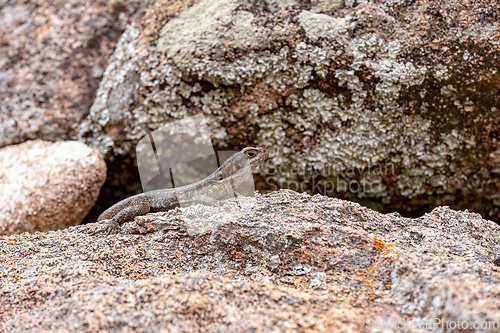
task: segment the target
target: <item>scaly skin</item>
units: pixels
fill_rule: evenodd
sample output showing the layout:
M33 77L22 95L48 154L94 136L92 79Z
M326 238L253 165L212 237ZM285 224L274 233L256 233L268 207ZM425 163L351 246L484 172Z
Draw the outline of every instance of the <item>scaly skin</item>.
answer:
M110 220L106 229L112 230L125 222L132 220L137 216L144 215L150 212L166 211L181 206L186 206L198 203L214 206L219 204L219 201L225 199L237 196L236 189L269 155L267 150L263 148L246 147L242 151L235 154L228 159L213 173L206 178L192 184L181 187L151 191L132 196L117 203L106 210L99 216L98 221Z

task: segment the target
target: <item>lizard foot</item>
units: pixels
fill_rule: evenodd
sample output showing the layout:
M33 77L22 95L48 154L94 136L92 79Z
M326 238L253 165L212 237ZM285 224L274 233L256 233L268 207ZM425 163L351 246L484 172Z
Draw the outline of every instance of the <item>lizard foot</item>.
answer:
M93 235L102 234L106 235L115 234L119 232L119 224L111 219L107 219L100 223L96 223L91 227L89 229L88 234Z

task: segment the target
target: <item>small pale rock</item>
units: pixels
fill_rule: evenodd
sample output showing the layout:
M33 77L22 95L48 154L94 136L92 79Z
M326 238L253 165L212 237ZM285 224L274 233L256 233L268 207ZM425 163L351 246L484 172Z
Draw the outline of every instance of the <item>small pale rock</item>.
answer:
M101 66L97 65L94 65L91 70L91 76L94 78L101 78L103 74L104 70Z
M100 153L77 141L55 142L36 140L6 147L0 150L0 234L9 234L25 232L56 230L81 223L97 199L101 188L106 178L106 165Z

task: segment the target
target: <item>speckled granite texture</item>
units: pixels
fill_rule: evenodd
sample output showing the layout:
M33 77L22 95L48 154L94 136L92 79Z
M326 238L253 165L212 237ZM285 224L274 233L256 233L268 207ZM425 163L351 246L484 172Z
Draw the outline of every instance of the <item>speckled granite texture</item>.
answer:
M91 225L72 227L63 231L0 237L0 329L17 332L43 329L57 331L140 331L244 332L365 332L367 320L390 320L411 319L479 322L500 321L500 227L476 214L440 207L420 218L408 219L395 214L384 215L347 201L280 190L267 195L227 202L222 209L198 205L163 213L148 214L124 225L119 233L106 236L88 236ZM498 328L477 332L500 332ZM383 328L380 332L394 332Z
M121 12L108 7L108 2L114 1L101 0L89 2L80 0L0 0L0 147L33 139L57 140L74 139L78 125L87 115L92 104L109 57L113 51L119 38L140 4L139 0L126 0L126 6L121 8Z

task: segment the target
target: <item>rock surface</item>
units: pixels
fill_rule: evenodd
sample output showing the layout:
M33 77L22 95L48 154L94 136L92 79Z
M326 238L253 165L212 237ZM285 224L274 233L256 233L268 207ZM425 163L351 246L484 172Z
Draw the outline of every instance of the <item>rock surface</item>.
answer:
M96 201L101 187L106 179L106 165L101 154L80 142L70 141L53 143L39 140L25 142L18 145L13 145L0 149L0 234L8 234L26 232L56 230L81 223Z
M119 234L91 236L87 235L96 225L77 226L61 231L0 237L0 300L0 328L10 331L27 331L41 328L60 331L116 331L145 330L217 332L221 331L256 332L365 332L367 320L431 320L479 322L500 321L500 227L476 214L440 207L420 218L408 219L395 214L383 215L354 203L317 195L313 197L287 190L256 197L227 202L221 209L199 205L143 216L123 225ZM480 329L476 332L500 332L500 325L492 329ZM425 331L440 331L440 326ZM394 332L384 327L380 332Z
M493 0L439 1L419 0L409 3L390 0L374 1L267 1L207 0L188 2L157 0L151 3L146 14L125 31L105 73L89 117L80 128L80 137L108 156L133 154L134 144L147 133L172 120L198 113L207 114L213 133L213 140L221 147L265 146L273 155L268 170L274 173L267 180L269 188L309 189L321 194L338 195L387 211L413 212L445 204L461 209L472 209L500 222L500 155L498 134L500 130L500 32L498 22L500 3Z
M0 2L0 147L36 138L50 140L61 140L75 137L75 128L87 116L108 59L129 19L141 1L127 0L121 14L108 7L108 0L93 1L91 5L86 1L78 0L10 0Z

